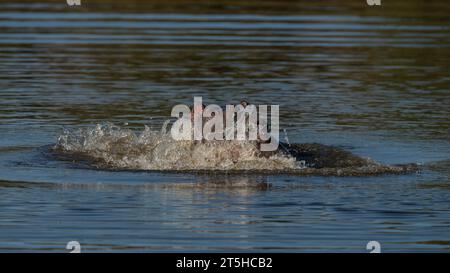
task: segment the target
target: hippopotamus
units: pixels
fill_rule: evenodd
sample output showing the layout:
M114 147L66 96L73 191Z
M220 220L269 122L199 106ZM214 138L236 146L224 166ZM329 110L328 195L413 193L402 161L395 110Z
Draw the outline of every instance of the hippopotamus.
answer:
M406 170L408 171L417 169L417 165L413 164L406 164L394 166L380 164L371 159L362 157L340 148L316 143L290 144L282 142L278 142L278 148L274 151L262 151L261 146L262 143L271 143L271 137L267 140L261 140L259 133L256 142L260 156L268 158L274 155L282 155L292 157L298 162L300 166L312 169L341 169L345 168L349 169L353 168L353 170L366 168L366 171L376 173L382 173L382 171L399 172ZM237 162L240 156L239 149L231 151L233 162ZM200 105L197 109L191 108L193 115L196 111L201 113L205 109L205 105ZM241 100L239 104L245 108L252 104L245 100ZM373 171L368 171L366 167L371 167Z

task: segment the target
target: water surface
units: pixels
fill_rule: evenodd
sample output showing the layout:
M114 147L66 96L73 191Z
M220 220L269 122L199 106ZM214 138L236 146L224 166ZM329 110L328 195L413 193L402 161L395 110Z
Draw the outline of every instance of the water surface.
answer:
M365 252L367 241L380 241L383 252L450 251L450 108L449 89L450 5L445 1L398 1L375 8L356 0L338 4L331 1L194 1L82 1L82 7L67 7L64 1L25 1L1 0L0 5L0 251L47 251L66 252L65 244L78 239L84 251L228 251ZM257 174L179 173L105 170L48 156L48 145L53 145L64 128L74 128L111 122L133 130L143 130L144 125L159 129L176 103L192 104L194 95L203 96L206 103L229 104L245 98L256 104L279 104L281 127L285 129L290 142L315 142L338 146L385 164L419 163L425 167L418 173L361 177L336 177Z

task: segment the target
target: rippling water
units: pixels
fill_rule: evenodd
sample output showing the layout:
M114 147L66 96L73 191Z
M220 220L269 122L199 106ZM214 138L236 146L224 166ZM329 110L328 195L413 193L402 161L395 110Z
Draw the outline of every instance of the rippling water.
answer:
M0 5L0 251L65 251L67 241L79 240L83 251L340 251L363 252L368 241L379 240L384 252L449 251L450 237L450 75L450 5L445 1L383 1L382 7L369 7L361 0L340 2L330 1L134 1L82 0L82 7L68 7L64 1L25 1L1 0ZM64 128L75 128L111 122L133 130L143 130L144 125L159 129L176 103L191 104L194 95L203 96L207 103L229 104L245 98L256 104L280 104L280 123L291 143L314 142L337 146L385 164L420 163L424 169L418 173L361 177L298 176L274 174L162 173L135 171L109 171L49 156L47 145L54 145Z

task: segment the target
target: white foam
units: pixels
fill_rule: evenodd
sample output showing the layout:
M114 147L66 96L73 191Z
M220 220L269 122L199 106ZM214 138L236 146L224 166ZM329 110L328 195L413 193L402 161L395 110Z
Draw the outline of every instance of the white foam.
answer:
M140 133L109 123L99 124L93 128L84 128L73 130L66 130L59 136L55 148L65 153L72 153L87 156L98 161L102 164L115 168L141 170L294 170L300 168L294 158L279 154L267 158L262 156L257 148L255 141L207 141L203 142L193 141L174 141L166 129L167 122L161 131L155 131L146 126L144 130Z

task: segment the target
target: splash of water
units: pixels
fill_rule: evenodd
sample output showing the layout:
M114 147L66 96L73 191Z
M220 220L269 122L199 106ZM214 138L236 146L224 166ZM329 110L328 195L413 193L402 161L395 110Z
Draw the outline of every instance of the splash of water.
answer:
M203 142L193 141L177 141L172 139L171 135L167 131L167 121L160 131L155 131L146 126L144 130L138 134L133 131L110 123L100 124L93 128L83 128L72 131L66 130L58 138L55 148L59 152L75 154L90 157L103 167L140 170L282 170L299 168L294 158L285 155L275 154L269 157L261 156L255 141L207 141Z
M246 171L270 173L286 173L298 175L355 176L377 175L388 173L397 174L418 171L418 166L414 164L409 164L393 166L380 164L368 158L363 158L338 148L317 144L290 144L290 147L312 153L315 164L321 167L313 168L306 166L305 162L299 161L288 153L275 152L268 155L260 152L256 141L181 141L173 140L167 130L168 122L166 122L160 131L152 130L147 126L140 133L109 123L101 124L88 128L81 128L74 130L65 130L58 138L54 151L68 159L87 158L92 165L99 168L113 169L165 171Z

